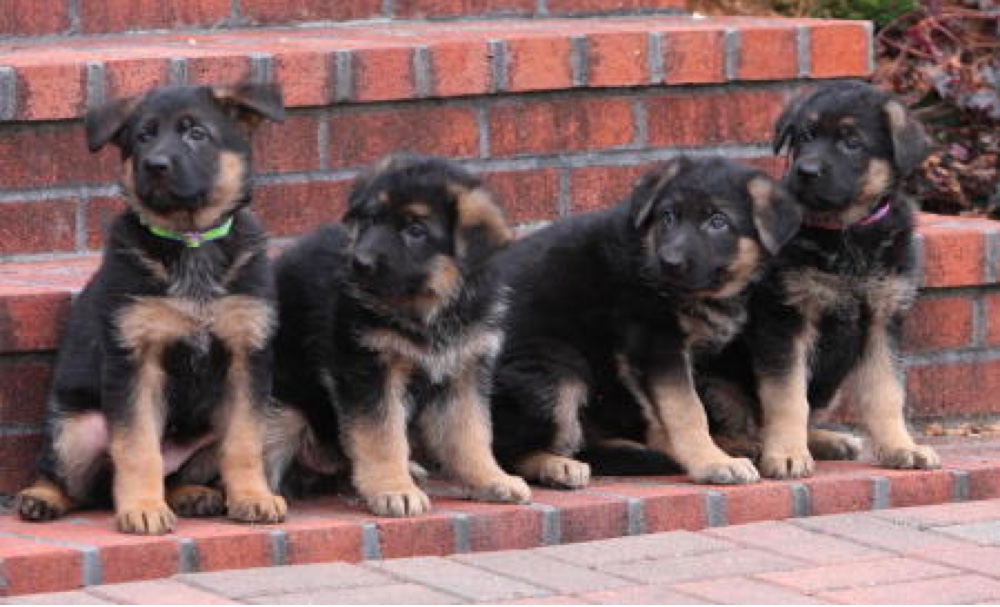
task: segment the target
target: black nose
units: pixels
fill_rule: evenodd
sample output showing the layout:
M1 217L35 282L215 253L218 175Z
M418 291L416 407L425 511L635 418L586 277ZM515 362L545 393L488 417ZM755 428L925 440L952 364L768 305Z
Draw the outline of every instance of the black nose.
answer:
M682 251L676 250L666 251L661 253L661 263L664 270L670 274L680 276L686 273L689 266L689 261Z
M369 252L358 251L353 257L352 264L355 272L362 275L369 275L374 274L378 264L377 257Z
M796 164L796 171L800 177L812 179L822 176L823 172L822 163L816 159L800 159Z
M171 166L170 158L164 155L152 155L154 156L149 156L144 159L142 165L145 170L151 174L160 176L169 174Z

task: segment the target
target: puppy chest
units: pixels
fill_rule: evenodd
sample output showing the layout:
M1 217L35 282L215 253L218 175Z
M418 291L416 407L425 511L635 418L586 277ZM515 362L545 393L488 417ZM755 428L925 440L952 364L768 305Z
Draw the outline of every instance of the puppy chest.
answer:
M391 365L396 361L404 362L425 374L431 383L438 384L446 382L485 360L493 360L501 347L502 337L499 331L488 329L475 329L459 335L453 339L443 343L421 343L395 332L383 329L365 332L361 336L361 342L367 348L379 354L381 358Z
M810 269L786 273L783 278L786 304L800 311L808 320L815 322L830 316L856 320L864 313L875 319L885 320L906 309L911 305L916 295L916 284L906 276L881 274L867 276L832 274Z

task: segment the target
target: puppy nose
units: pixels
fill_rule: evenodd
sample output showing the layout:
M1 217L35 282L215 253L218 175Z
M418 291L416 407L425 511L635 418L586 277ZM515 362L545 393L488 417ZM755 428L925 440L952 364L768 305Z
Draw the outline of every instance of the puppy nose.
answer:
M688 260L684 254L680 251L666 251L661 254L661 262L665 270L671 273L679 275L685 273L689 265Z
M801 159L796 166L796 170L800 177L807 178L816 178L822 175L823 171L821 162L815 159Z
M377 267L377 259L375 255L367 252L356 252L353 258L352 262L355 272L364 275L370 275L374 273Z
M169 157L162 155L147 156L143 161L143 168L150 173L158 175L164 175L170 172L171 164Z

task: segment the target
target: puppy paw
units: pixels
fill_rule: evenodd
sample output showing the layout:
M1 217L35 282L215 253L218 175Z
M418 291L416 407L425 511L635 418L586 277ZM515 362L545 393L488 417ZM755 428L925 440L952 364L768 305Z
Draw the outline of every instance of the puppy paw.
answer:
M62 491L50 486L34 486L26 489L17 494L15 504L16 509L22 519L33 521L47 521L62 517L70 509L71 501Z
M424 466L417 462L411 460L408 464L408 468L410 475L415 483L419 486L424 486L430 477L430 473Z
M553 457L545 462L541 468L538 481L542 484L555 488L566 489L580 489L585 487L590 483L591 469L588 464L568 458L560 457Z
M902 469L935 469L940 468L940 458L934 449L928 446L914 445L910 447L883 450L879 450L878 455L879 464L887 468Z
M370 496L366 496L367 503L371 511L378 516L391 517L404 517L421 515L430 511L431 505L429 497L421 490L415 486L410 489L395 491L380 492Z
M116 512L115 519L118 530L122 532L140 535L161 535L171 532L175 529L177 521L176 515L165 502L155 502L146 504L136 504L120 509Z
M765 477L779 479L801 478L811 476L815 469L815 462L807 448L797 449L791 448L779 450L769 450L765 449L761 457L760 464L760 473Z
M227 501L227 513L229 518L240 522L257 523L275 523L283 521L287 512L287 506L283 497L267 493L247 495L230 495Z
M857 460L860 455L862 448L861 439L851 434L824 430L820 433L815 434L811 431L809 439L809 449L814 459L829 461L850 461Z
M760 477L757 470L749 459L743 458L731 458L691 468L688 473L691 479L696 483L719 484L747 484L759 481Z
M473 488L471 494L471 499L479 501L505 503L525 504L531 502L531 492L526 482L518 476L505 475L484 486Z
M167 500L168 505L181 517L209 517L223 514L226 510L225 499L221 491L210 487L195 485L185 485L173 489L168 493Z

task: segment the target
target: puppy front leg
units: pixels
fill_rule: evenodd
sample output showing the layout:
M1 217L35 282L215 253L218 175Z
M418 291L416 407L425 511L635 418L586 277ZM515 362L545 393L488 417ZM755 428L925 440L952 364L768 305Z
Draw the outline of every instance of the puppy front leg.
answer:
M811 342L808 331L792 340L788 357L780 370L763 372L758 369L758 394L762 409L761 437L763 445L759 466L763 476L773 478L797 478L811 476L816 466L808 446L810 408L807 397L808 391L808 354Z

